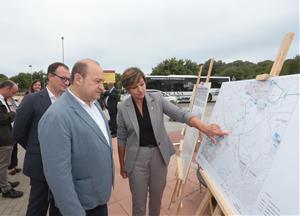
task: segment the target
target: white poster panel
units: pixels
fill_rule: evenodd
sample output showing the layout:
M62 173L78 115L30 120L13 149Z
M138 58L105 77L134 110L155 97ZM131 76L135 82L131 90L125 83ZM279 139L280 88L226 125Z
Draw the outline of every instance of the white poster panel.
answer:
M200 83L196 89L195 94L194 102L193 104L192 111L195 115L201 119L203 119L204 114L208 98L209 92L211 87L211 83L207 83L201 82Z
M198 129L187 126L183 142L182 149L181 153L180 154L182 164L182 168L183 174L182 172L183 179L181 180L185 180L188 174L189 169L192 159L197 141L199 136L199 132ZM212 83L200 83L197 88L196 87L195 94L194 103L192 109L193 114L200 118L205 115L204 114L206 105L211 84Z
M299 107L299 92L300 75L291 75L272 78L266 81L260 81L252 80L223 83L217 102L214 108L210 122L218 123L223 129L229 131L230 135L220 139L218 144L212 144L207 138L203 141L196 157L197 161L214 182L221 193L228 202L233 211L237 214L282 215L292 214L296 215L300 214L299 209Z

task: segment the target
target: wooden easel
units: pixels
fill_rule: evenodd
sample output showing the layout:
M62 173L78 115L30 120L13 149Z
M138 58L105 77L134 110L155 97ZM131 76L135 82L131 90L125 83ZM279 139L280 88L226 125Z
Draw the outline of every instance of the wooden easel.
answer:
M200 84L200 81L203 68L203 65L201 65L199 71L196 83L193 88L193 91L191 101L189 105L189 111L193 111L192 110L194 104L195 98L195 94L197 86ZM206 79L206 84L209 80L211 75L212 69L214 62L214 58L211 58L211 59L210 63L209 68ZM184 127L181 132L181 135L184 136L185 134L186 127ZM181 144L180 147L180 151L182 147L182 146Z
M270 74L264 74L258 75L256 76L256 80L262 81L267 79L272 76L279 76L280 73L284 62L288 52L290 46L293 40L295 33L291 32L286 34L282 42L276 58L271 69Z
M206 210L207 212L207 208L209 207L209 211L211 215L232 215L234 214L230 208L227 202L223 197L219 191L220 191L216 186L212 179L210 179L210 178L205 171L201 170L200 172L208 187L204 197L197 210L195 215L203 215ZM288 50L292 42L295 33L287 33L284 38L281 45L276 58L271 69L270 74L264 74L258 75L256 76L256 80L260 81L264 81L268 79L273 76L279 76L284 62L288 52ZM212 204L212 200L213 196L217 201L217 204L215 208L214 208Z
M204 172L206 171L201 170L200 172L208 187L205 194L203 199L198 208L195 214L196 215L204 215L205 211L207 211L208 206L209 208L209 213L212 215L224 215L222 214L228 215L232 215L234 214L230 208L226 201L220 193L219 191L220 191L215 185L212 179L210 179L208 175ZM214 207L212 203L212 199L213 197L216 199L217 203L215 207Z
M200 78L202 73L203 67L203 65L200 65L200 66L197 79L196 82L196 83L193 88L192 98L189 106L189 110L191 111L191 107L193 107L190 105L194 103L195 96L194 96L195 94L196 86L198 86L200 82ZM179 145L179 150L183 149L182 148L182 139L181 141L177 143L173 143L174 146ZM183 127L180 133L181 133L182 136L186 135L185 134L186 127Z
M189 105L189 111L191 111L194 103L195 97L196 86L198 86L199 85L202 72L203 68L203 65L201 65L199 70L197 80L196 79L196 84L194 85L192 94L191 101ZM181 135L184 136L185 134L186 127L187 126L183 127L181 131ZM182 147L182 142L178 143L180 144L179 148L181 151Z
M193 91L191 101L189 105L189 109L191 112L195 99L195 95L196 87L199 85L202 72L203 68L203 65L201 65L199 71L198 76L197 78L195 86L194 84Z
M196 87L200 84L200 80L203 68L203 65L201 65L200 68L197 79L196 84L193 89L192 97L191 101L189 105L189 109L191 112L194 104L195 99L195 95ZM211 75L212 69L214 62L214 58L211 58L209 68L206 79L206 83L208 83Z
M178 215L180 208L181 206L182 208L183 194L184 188L186 181L187 175L185 176L183 175L182 160L180 156L176 157L177 162L177 166L176 175L177 178L175 186L169 205L168 209L170 209L172 203L176 201L179 197L180 201L180 202L177 208L177 212L176 214ZM200 78L203 67L202 65L200 68L197 81L195 86L194 84L194 88L191 102L192 106L190 105L190 110L191 112L195 101L195 97L196 89L200 82ZM210 78L211 73L214 60L212 57L210 64L209 69L206 80L206 83L208 83ZM190 172L189 171L191 165L191 161L190 161L187 169L188 171L186 172ZM184 140L181 140L180 145L180 149L182 149L183 141ZM195 149L197 143L195 143L193 149ZM204 112L202 116L203 118L204 114Z

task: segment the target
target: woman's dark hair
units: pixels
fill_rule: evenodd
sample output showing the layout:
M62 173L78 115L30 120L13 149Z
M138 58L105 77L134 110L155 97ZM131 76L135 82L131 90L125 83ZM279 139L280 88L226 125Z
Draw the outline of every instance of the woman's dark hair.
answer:
M141 78L143 78L144 82L146 80L145 77L144 73L138 68L136 67L133 67L126 69L123 73L121 77L121 82L123 87L127 90L129 87L134 86L138 84Z
M39 82L41 85L42 88L42 84L41 80L37 79L35 80L31 83L31 84L29 88L29 93L34 93L33 84L34 86L34 84Z

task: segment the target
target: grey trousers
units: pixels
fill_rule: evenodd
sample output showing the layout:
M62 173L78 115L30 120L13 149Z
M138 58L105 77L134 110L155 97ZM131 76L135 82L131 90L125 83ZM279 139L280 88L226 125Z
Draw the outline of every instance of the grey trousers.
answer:
M0 188L2 192L6 192L11 189L10 183L9 185L8 183L8 175L7 173L8 167L10 163L13 147L14 146L1 146L0 149Z
M160 152L158 148L156 147L151 148L147 147L140 147L138 153L137 157L133 171L129 175L129 184L132 195L132 215L137 216L141 216L145 215L146 211L146 206L148 193L149 191L149 215L154 216L158 216L160 213L161 201L164 189L166 185L167 167L164 162Z

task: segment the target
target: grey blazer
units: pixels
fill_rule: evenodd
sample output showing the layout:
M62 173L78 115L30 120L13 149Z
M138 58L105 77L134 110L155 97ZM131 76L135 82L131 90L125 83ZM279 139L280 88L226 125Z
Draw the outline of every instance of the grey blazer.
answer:
M175 153L175 150L165 128L164 121L164 114L168 115L168 116L177 121L188 124L188 120L194 115L187 110L180 108L164 99L160 92L156 92L154 93L146 93L146 99L150 117L154 133L158 146L166 166L169 164L170 157ZM118 112L117 119L118 127L117 131L118 145L121 146L125 146L126 150L125 157L125 170L129 173L133 170L135 163L139 147L139 126L131 96L124 101L118 105Z
M99 127L86 111L85 111L74 97L67 91L52 105L48 109L41 119L38 126L38 135L40 143L44 172L47 181L55 199L55 203L63 215L85 215L85 210L94 208L101 204L107 203L110 197L114 178L114 166L113 162L111 136L108 143ZM99 104L96 105L105 120L106 128L109 132L107 121L100 108Z

